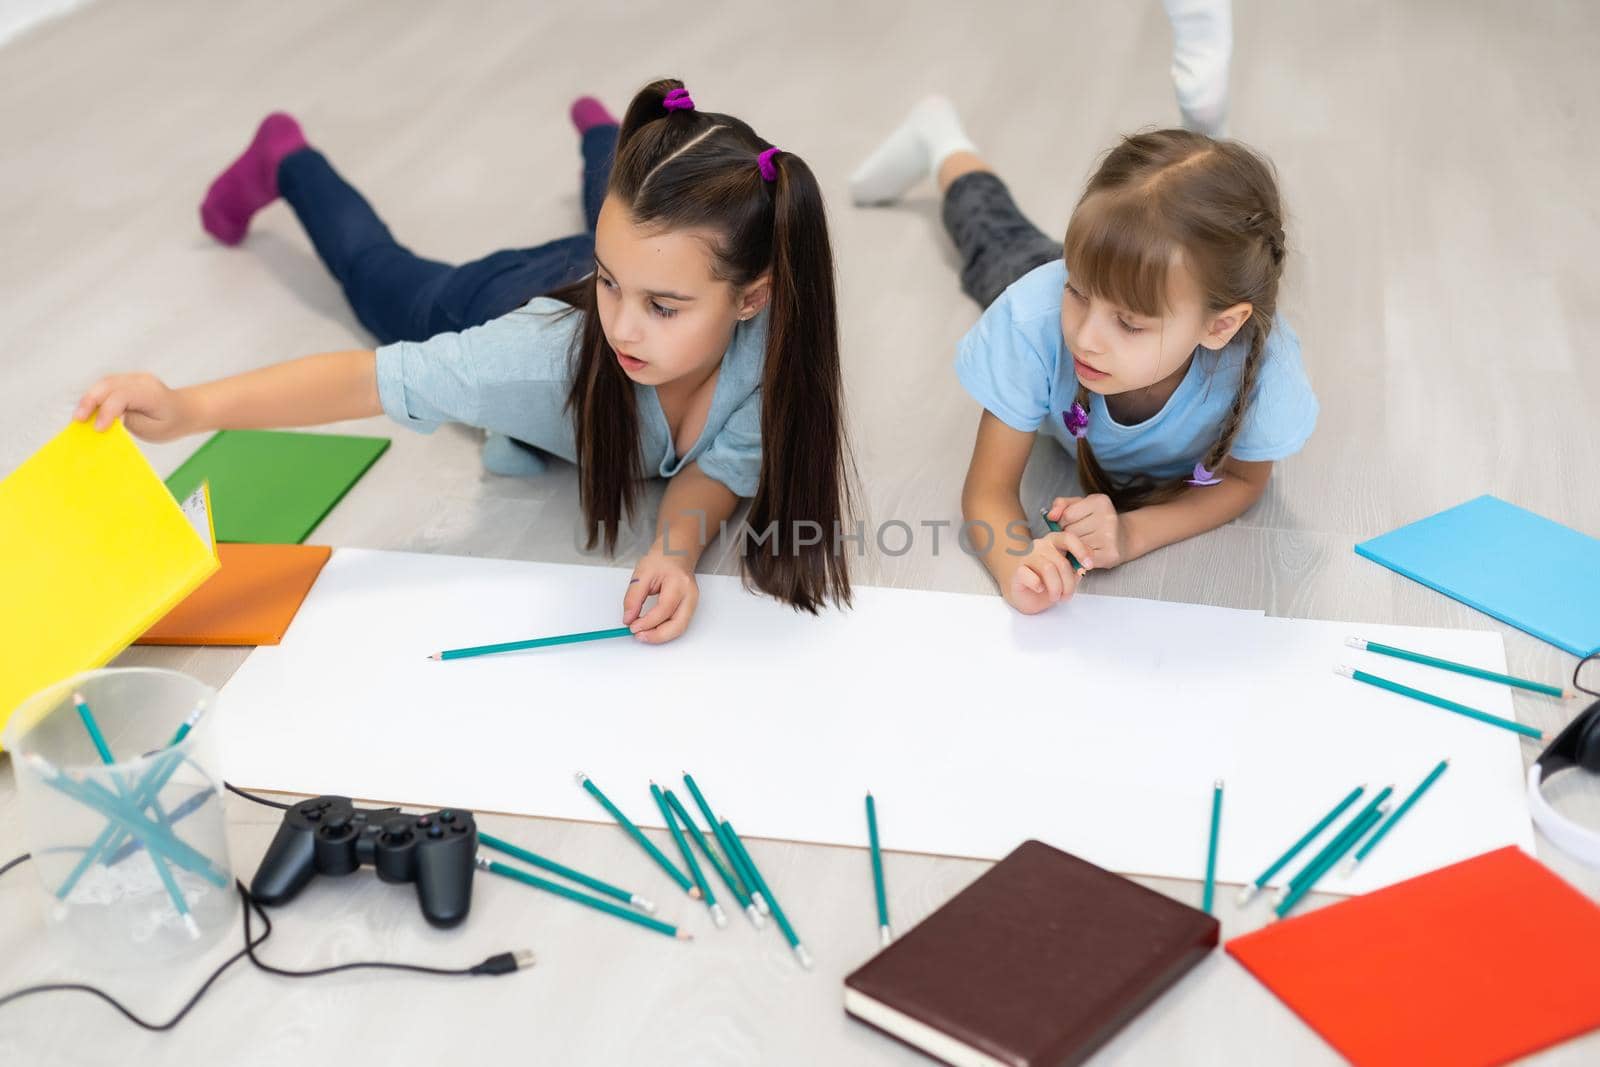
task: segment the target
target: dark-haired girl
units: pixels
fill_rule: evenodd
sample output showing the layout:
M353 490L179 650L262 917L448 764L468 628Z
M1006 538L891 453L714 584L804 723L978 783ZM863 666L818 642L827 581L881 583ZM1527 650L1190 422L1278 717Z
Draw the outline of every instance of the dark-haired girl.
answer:
M197 386L172 390L149 374L109 376L84 394L75 417L106 426L120 416L134 434L156 441L211 429L309 425L379 414L426 432L448 420L487 429L486 464L505 474L537 471L546 452L577 463L587 541L614 550L620 524L635 511L642 477L668 478L653 547L639 560L623 598L622 619L643 642L667 642L685 631L697 602L694 569L706 543L744 498L752 498L741 562L747 582L795 608L813 612L851 598L847 568L835 533L848 523L850 464L845 438L832 260L821 192L804 160L769 143L738 118L700 110L680 82L664 79L637 93L619 127L599 102L584 97L572 110L583 139L586 233L530 249L505 250L459 268L423 259L399 246L369 206L306 141L292 117L269 115L246 152L215 181L201 209L203 226L225 244L242 240L252 214L281 195L290 204L379 348L316 355Z
M1314 429L1319 407L1301 363L1298 339L1275 311L1286 250L1282 208L1271 165L1244 145L1183 130L1159 130L1126 137L1102 158L1071 215L1064 242L1046 235L1022 215L1000 179L977 154L948 101L937 96L921 102L851 178L857 203L890 202L930 175L942 189L944 221L961 257L963 289L988 310L960 343L955 369L964 387L984 407L963 491L963 516L990 531L972 537L1006 600L1023 613L1036 613L1071 596L1083 574L1064 555L1072 552L1084 569L1112 567L1233 520L1261 498L1276 462L1298 452ZM1040 431L1075 453L1082 496L1055 498L1046 514L1063 529L1033 540L1018 490L1027 460Z

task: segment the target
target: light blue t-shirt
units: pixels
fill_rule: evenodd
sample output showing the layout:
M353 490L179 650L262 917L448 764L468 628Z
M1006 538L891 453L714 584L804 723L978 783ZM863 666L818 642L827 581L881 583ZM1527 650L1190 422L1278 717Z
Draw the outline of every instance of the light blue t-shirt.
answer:
M378 390L383 409L391 418L420 432L430 432L443 422L463 423L515 438L574 463L577 452L572 418L564 407L571 382L570 355L574 339L582 327L582 314L553 299L542 296L501 317L457 333L442 333L422 342L399 342L377 348ZM634 383L644 470L669 479L691 462L740 497L754 496L761 470L761 389L768 319L765 311L738 325L720 366L704 430L688 452L678 455L654 386Z
M1061 334L1060 315L1067 275L1065 263L1058 259L1035 269L1008 287L960 342L955 368L961 383L982 406L1012 428L1026 432L1044 430L1075 453L1076 441L1067 430L1064 416L1076 398L1078 385L1072 359ZM1199 347L1181 383L1159 412L1136 424L1120 424L1109 414L1103 397L1091 392L1087 438L1100 466L1118 478L1143 475L1162 480L1188 475L1214 444L1237 389L1247 350L1246 339L1238 337L1218 353ZM1274 319L1252 397L1230 454L1241 461L1279 460L1300 451L1315 427L1319 406L1301 362L1299 341L1282 317Z

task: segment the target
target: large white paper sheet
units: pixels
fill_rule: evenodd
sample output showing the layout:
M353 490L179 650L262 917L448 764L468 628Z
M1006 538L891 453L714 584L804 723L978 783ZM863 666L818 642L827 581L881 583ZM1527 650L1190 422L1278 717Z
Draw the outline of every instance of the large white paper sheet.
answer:
M627 638L452 662L426 658L441 649L617 626L628 572L619 569L337 549L280 646L258 648L223 690L226 774L242 786L588 820L607 818L572 776L583 770L641 825L661 826L646 785L692 771L715 807L747 836L864 845L863 792L876 793L885 848L995 859L1034 836L1116 871L1188 878L1203 876L1212 780L1227 782L1217 877L1230 883L1251 880L1355 784L1394 785L1396 801L1445 756L1452 767L1351 879L1327 879L1329 891L1365 891L1507 844L1533 849L1517 736L1335 675L1345 662L1511 718L1510 696L1490 684L1346 648L1351 633L1503 671L1504 649L1498 633L1290 620L1203 606L1085 595L1041 616L1021 617L995 597L861 587L854 609L809 617L743 591L735 578L700 576L700 608L683 639L653 648Z

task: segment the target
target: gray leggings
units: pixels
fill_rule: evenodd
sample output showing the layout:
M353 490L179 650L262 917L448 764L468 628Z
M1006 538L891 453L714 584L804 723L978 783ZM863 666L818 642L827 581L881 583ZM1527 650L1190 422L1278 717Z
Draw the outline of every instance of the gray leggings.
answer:
M1046 236L1022 214L998 175L987 172L973 172L956 179L945 193L942 211L943 221L961 257L961 281L963 290L986 309L1007 287L1034 268L1062 256L1062 241Z

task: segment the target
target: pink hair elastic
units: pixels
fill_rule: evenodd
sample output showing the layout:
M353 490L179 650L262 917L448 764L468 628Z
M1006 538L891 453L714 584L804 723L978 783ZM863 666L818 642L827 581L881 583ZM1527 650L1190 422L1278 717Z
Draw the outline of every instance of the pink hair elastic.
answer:
M1071 436L1076 439L1081 439L1085 437L1089 423L1089 413L1081 403L1074 402L1070 408L1061 413L1065 427Z
M773 162L773 157L783 151L775 146L761 152L757 157L758 169L763 180L770 183L776 181L778 172L776 166Z
M1194 467L1191 478L1185 480L1185 484L1193 486L1205 487L1220 484L1222 479L1207 469L1202 462L1197 462Z
M686 111L695 110L695 105L687 89L683 88L675 88L667 93L662 102L663 108L668 111L682 110Z

